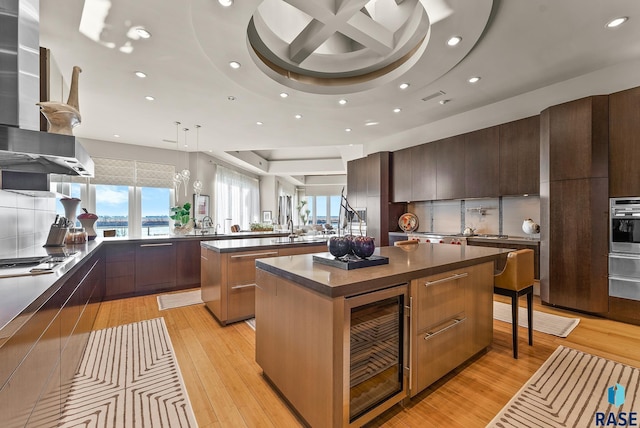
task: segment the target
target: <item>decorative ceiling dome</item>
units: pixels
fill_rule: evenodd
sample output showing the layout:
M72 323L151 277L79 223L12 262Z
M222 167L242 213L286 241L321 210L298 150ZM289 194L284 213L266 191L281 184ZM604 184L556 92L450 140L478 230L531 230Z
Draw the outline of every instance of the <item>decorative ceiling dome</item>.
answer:
M263 62L276 71L295 74L300 78L311 77L319 84L337 84L340 80L369 75L373 78L375 73L381 70L391 71L416 53L420 45L428 39L430 25L429 16L419 0L362 0L322 1L296 0L264 0L254 13L248 27L248 40Z

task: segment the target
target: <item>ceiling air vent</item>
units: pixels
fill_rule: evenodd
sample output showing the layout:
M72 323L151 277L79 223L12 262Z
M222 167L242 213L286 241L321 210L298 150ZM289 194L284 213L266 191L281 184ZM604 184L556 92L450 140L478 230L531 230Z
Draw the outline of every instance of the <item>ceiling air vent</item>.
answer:
M437 92L422 98L422 101L428 101L437 97L439 97L446 94L444 91L441 90Z

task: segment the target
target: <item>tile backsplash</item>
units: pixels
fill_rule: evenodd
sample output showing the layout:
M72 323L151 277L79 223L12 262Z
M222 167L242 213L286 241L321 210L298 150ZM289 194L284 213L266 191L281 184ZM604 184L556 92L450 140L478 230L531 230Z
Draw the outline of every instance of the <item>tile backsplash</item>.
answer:
M29 256L42 250L42 247L46 241L50 226L56 216L56 198L34 197L0 190L0 218L3 224L0 228L0 258L8 258Z
M540 196L489 198L479 199L417 202L408 204L408 211L413 213L418 217L419 223L418 232L461 233L465 227L473 227L478 234L503 234L511 236L522 237L526 235L522 229L522 223L527 218L531 218L535 223L540 223ZM531 236L539 239L539 234Z

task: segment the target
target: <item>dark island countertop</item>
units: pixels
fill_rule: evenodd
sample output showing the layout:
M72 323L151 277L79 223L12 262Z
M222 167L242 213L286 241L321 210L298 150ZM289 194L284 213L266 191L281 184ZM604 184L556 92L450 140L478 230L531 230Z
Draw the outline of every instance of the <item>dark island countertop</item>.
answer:
M316 236L303 236L291 239L286 236L276 237L250 238L239 240L235 239L229 240L223 240L201 241L201 246L217 252L224 253L238 252L256 250L271 249L285 247L299 247L303 246L325 244L327 239L327 236L318 235Z
M418 278L482 263L495 261L506 256L508 249L468 246L420 244L407 249L400 247L385 247L377 248L374 254L389 258L389 264L350 270L345 270L313 262L312 255L277 257L256 260L256 267L265 271L292 281L300 285L332 298L368 292L387 287L392 283L403 283Z

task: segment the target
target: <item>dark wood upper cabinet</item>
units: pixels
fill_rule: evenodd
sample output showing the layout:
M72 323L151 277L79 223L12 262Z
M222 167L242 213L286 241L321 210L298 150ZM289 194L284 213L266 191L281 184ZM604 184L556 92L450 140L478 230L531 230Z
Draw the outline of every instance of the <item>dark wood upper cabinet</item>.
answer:
M435 200L437 196L437 189L436 185L437 175L437 145L429 143L414 147L411 153L412 158L411 177L411 201L422 201Z
M551 107L544 111L548 113L548 134L543 138L549 138L548 146L548 170L541 168L541 180L547 179L551 181L600 177L607 177L608 173L609 107L608 96L593 96ZM548 174L547 178L542 176Z
M408 202L413 200L412 195L412 185L413 181L412 170L412 157L415 150L414 146L409 148L400 150L393 152L392 157L392 164L391 168L392 180L392 202Z
M640 174L636 173L640 161L640 87L634 88L609 95L609 160L610 164L609 177L609 192L611 197L617 197L636 196L640 195Z
M495 126L464 134L464 141L465 143L464 166L465 188L464 197L472 198L489 197L494 197L499 196L499 128Z
M349 204L354 208L362 208L366 207L366 201L368 189L367 182L368 175L367 168L367 158L360 158L348 162L347 167L347 196Z
M539 194L540 190L540 117L539 115L499 125L500 167L500 195L510 195Z
M464 135L460 135L436 141L430 144L436 144L436 189L437 199L460 199L465 197L465 175L464 171L465 163L465 140Z

